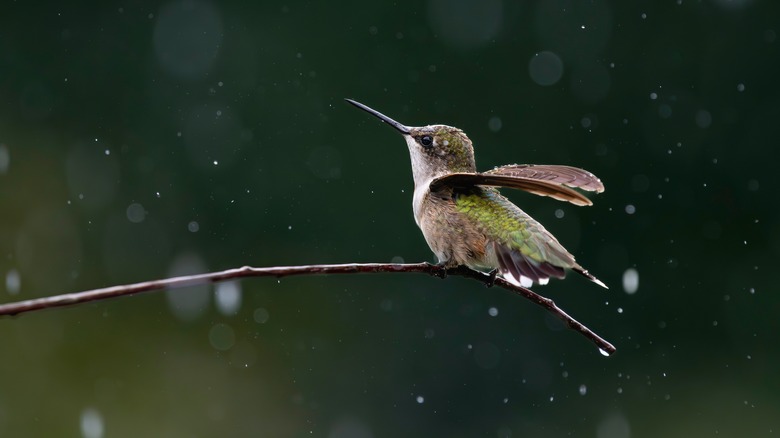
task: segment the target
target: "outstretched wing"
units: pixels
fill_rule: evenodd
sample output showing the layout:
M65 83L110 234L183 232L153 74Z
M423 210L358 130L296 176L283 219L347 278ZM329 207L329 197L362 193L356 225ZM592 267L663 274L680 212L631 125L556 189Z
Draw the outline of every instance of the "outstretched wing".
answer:
M559 183L519 176L504 175L487 172L483 173L454 173L434 179L430 185L430 190L435 191L443 187L466 188L478 185L484 186L505 187L518 189L542 196L548 196L561 201L566 201L581 206L588 206L593 204L588 198L576 191Z
M546 181L584 190L599 193L604 192L604 186L600 179L591 173L582 169L569 166L557 165L536 165L524 164L518 165L512 165L502 166L486 172L485 174L521 177L529 179Z

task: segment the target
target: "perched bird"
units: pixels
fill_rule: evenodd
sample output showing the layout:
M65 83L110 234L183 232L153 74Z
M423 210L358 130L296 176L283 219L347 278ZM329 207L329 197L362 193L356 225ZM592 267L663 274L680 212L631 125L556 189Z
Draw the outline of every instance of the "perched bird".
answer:
M546 285L551 277L564 278L566 269L571 269L604 288L608 287L578 264L573 256L539 223L499 193L497 187L515 188L581 206L593 204L589 199L572 188L599 193L605 190L600 180L590 172L574 167L558 165L505 165L486 172L477 173L472 142L461 129L444 125L431 125L420 127L408 127L354 100L345 99L351 104L377 117L400 132L406 141L410 154L415 187L413 199L414 217L429 246L444 267L464 265L477 269L497 270L503 278L518 286L529 287L536 283Z

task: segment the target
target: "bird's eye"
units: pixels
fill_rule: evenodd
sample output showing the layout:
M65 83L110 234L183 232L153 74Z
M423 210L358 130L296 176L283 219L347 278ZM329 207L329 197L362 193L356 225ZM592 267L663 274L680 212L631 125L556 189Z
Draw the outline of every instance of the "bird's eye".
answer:
M421 136L419 140L421 145L428 147L432 145L433 143L433 139L432 137L428 135Z

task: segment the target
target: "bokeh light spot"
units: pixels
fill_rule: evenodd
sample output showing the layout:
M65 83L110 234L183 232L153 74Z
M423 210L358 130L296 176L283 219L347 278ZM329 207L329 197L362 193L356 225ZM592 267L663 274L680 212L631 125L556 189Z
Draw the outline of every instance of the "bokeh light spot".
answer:
M7 173L10 165L10 152L8 147L4 144L0 143L0 174L4 174Z
M559 56L552 52L548 51L542 51L531 57L528 68L531 79L540 86L549 86L558 82L562 77L564 69L563 62Z
M236 281L225 281L217 284L215 288L215 297L217 309L224 315L233 315L237 314L241 307L242 299L242 291L240 282Z
M630 268L625 270L622 278L622 282L624 290L627 294L633 294L637 292L639 284L639 277L638 272L635 268Z
M211 69L217 57L223 38L223 26L219 11L209 2L201 0L178 0L167 3L161 7L154 31L153 42L155 53L163 71L176 78L191 80L202 79Z
M459 49L472 49L489 43L500 31L503 18L503 4L501 0L430 0L428 4L428 16L435 33L446 45Z
M207 310L209 302L209 293L210 285L197 285L179 289L172 289L166 290L166 297L171 311L178 319L187 321L195 319L203 314ZM206 265L198 255L188 253L179 256L175 259L168 272L169 277L189 275L206 272L207 270Z
M232 327L223 323L217 323L209 330L209 341L213 348L222 351L230 350L235 343L235 333Z
M268 311L264 308L261 307L256 309L255 310L253 314L253 318L255 322L262 324L266 323L269 319L270 316Z
M21 284L21 278L18 271L15 269L10 269L6 274L5 281L6 291L11 295L15 295L20 292Z
M95 408L87 408L82 411L80 421L81 431L83 438L102 438L104 435L104 424L102 416Z
M132 203L127 207L126 211L126 215L129 221L133 223L138 223L143 222L146 216L146 211L143 206L139 203Z

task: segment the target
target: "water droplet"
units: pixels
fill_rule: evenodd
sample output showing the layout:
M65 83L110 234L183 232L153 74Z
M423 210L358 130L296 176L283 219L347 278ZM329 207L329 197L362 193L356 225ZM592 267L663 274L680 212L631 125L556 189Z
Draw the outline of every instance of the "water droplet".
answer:
M82 411L80 420L82 436L85 438L102 438L104 434L104 424L102 416L95 408L87 408Z
M627 204L625 208L625 212L630 215L634 214L636 212L636 208L634 205L630 204Z
M743 92L745 89L745 85L743 83L739 83L737 86L737 90L740 92Z
M493 132L497 132L501 130L502 126L502 121L499 117L495 116L494 116L489 119L488 124L488 128Z
M579 386L579 394L583 396L587 394L587 386L583 384Z
M622 278L623 286L625 292L630 295L636 293L638 289L639 281L639 277L638 272L635 268L630 268L625 270Z
M599 353L603 356L608 357L611 355L607 351L601 348L599 348Z
M419 394L416 398L417 403L420 404L424 403L424 397L420 395Z
M592 124L592 120L588 117L583 117L581 120L581 126L586 129L590 128Z
M497 316L498 314L498 309L495 307L490 307L488 310L489 315L493 317Z
M218 283L215 288L215 297L217 309L224 315L233 315L237 314L241 306L242 296L242 291L240 282L236 281L228 281L226 282Z
M187 226L188 230L189 231L193 233L198 232L199 230L199 223L196 221L190 221Z
M11 295L15 295L19 293L21 285L21 279L19 274L16 269L12 269L7 272L5 281L6 287L6 291Z

